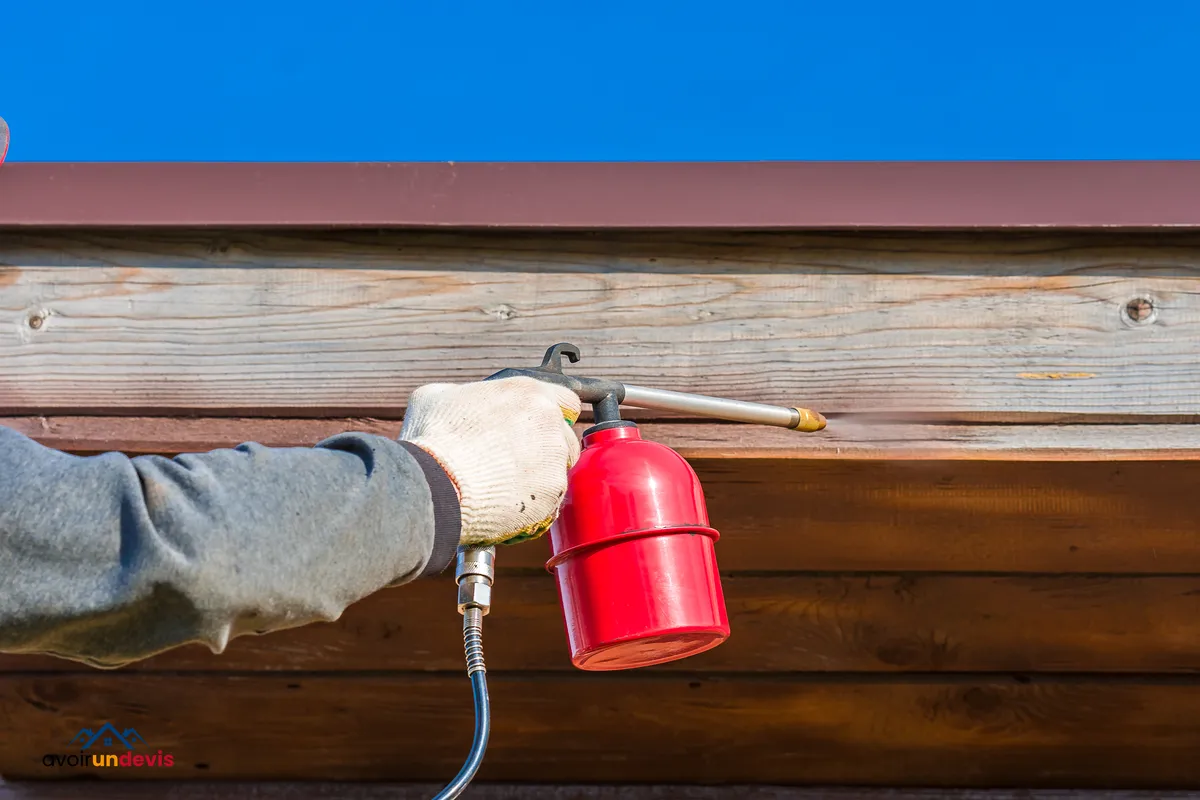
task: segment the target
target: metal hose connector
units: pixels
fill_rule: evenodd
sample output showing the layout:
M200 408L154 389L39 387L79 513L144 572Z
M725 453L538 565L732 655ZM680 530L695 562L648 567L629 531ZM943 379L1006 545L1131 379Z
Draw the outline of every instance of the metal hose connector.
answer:
M495 574L494 567L495 547L477 547L463 546L458 551L456 574L458 585L458 609L463 616L463 635L468 677L471 681L475 712L475 731L470 752L458 775L432 800L452 800L459 797L474 777L482 763L490 735L490 709L482 642L483 617L490 611L492 586Z
M456 579L458 586L458 611L465 615L468 609L475 608L485 615L489 614L491 603L491 592L495 574L495 548L491 546L485 547L476 547L464 546L459 549L457 558Z

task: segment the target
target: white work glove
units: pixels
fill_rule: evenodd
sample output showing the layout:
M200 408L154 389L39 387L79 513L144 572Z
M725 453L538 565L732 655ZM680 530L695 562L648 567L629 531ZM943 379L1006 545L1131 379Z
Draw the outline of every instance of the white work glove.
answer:
M526 377L461 384L433 384L420 387L411 396L399 439L420 447L438 461L457 488L461 510L461 544L515 543L543 535L557 516L567 487L567 471L579 459L580 443L571 426L578 418L582 407L578 396L569 390Z

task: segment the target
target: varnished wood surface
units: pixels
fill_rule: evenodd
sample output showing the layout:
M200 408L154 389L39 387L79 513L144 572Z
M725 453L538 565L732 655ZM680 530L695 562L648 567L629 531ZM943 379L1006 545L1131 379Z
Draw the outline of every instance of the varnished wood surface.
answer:
M1011 790L856 788L743 785L729 786L664 785L576 785L503 784L474 782L463 796L467 800L984 800L1198 800L1200 793L1181 791L1100 790ZM310 782L296 783L262 782L245 783L233 782L35 782L0 783L0 800L78 800L85 797L100 800L428 800L442 788L442 784L351 783Z
M641 423L643 437L665 444L691 459L832 459L1066 461L1200 460L1200 424L933 424L888 422L861 415L834 418L826 429L813 435L769 427L707 422L697 424L677 421ZM32 437L49 447L80 453L122 451L132 455L206 451L252 441L271 447L311 446L332 435L353 430L396 438L403 422L376 418L279 418L52 416L0 417L0 424ZM580 434L588 428L585 422L576 427Z
M1012 420L1031 413L1186 417L1200 414L1200 369L1193 368L1193 344L1200 329L1200 247L1194 238L1033 237L877 236L486 236L212 232L173 233L0 233L0 304L1 413L181 412L396 416L413 388L427 382L477 380L503 367L536 363L546 345L569 339L584 348L582 373L656 386L842 412L919 413ZM1152 300L1156 312L1143 324L1128 324L1121 309L1139 296Z
M1196 547L1200 504L1200 462L1172 458L1121 460L1104 453L1065 460L1008 458L1009 450L984 452L979 459L894 457L875 449L875 458L726 458L740 426L649 424L644 435L690 453L705 491L712 523L723 533L718 552L722 569L730 571L931 571L1085 573L1200 573L1200 548ZM399 423L366 419L310 421L280 420L180 421L58 418L4 419L51 446L79 450L178 451L233 445L247 438L278 446L309 445L343 429L360 430L395 436ZM547 555L537 545L503 550L500 567L540 568ZM1023 437L1030 443L1055 441L1053 433L1039 433L1040 425L1028 434L1006 433L1015 448ZM1176 426L1136 426L1159 429L1164 440ZM706 436L717 443L714 450L699 442ZM745 435L752 443L759 434L747 426ZM780 430L784 438L808 436Z
M1188 573L1200 571L1200 549L1197 544L1200 465L1195 462L1074 463L1032 462L731 461L696 462L714 522L724 535L718 547L723 570L893 570L912 571Z
M642 674L618 676L492 675L493 734L480 779L597 782L779 783L1001 787L1188 787L1200 781L1200 682L1057 678L920 677L863 679L775 676L756 679ZM174 754L179 767L134 770L133 778L445 780L457 770L468 747L472 726L468 683L465 676L312 676L30 675L0 676L0 713L12 735L0 755L0 773L9 778L45 776L44 754L61 751L78 730L109 719L122 729L133 726L150 747Z
M1200 671L1200 577L1007 577L879 574L875 575L803 575L724 578L723 584L733 632L728 642L702 655L652 669L675 672L1171 672L1188 674ZM378 593L351 608L336 622L236 640L219 656L196 644L129 667L128 671L307 671L462 670L463 656L452 578L445 576ZM501 574L496 586L495 604L485 629L487 662L492 672L553 671L572 673L554 582L549 575ZM0 656L0 671L77 670L82 667L66 660L28 656Z
M483 778L502 781L691 783L1089 787L1200 787L1200 546L1200 371L1193 356L1200 325L1200 235L1075 234L542 234L196 231L0 232L0 412L5 423L57 449L172 454L252 442L303 447L344 429L396 435L408 391L429 380L475 380L505 366L535 364L548 343L571 339L586 352L578 372L748 399L804 404L832 414L829 431L813 436L738 426L648 419L643 432L688 456L704 484L734 625L733 639L707 655L652 670L601 676L571 670L552 582L542 571L545 542L501 550L496 610L485 629L497 724ZM331 624L236 641L222 657L191 646L113 674L43 658L0 656L0 773L51 778L35 759L80 729L111 720L181 754L181 768L136 777L255 780L333 779L448 780L466 754L471 710L449 577L374 595ZM1121 316L1131 298L1151 297L1155 314L1140 326ZM549 786L546 797L605 797L593 789ZM538 798L512 786L490 796Z

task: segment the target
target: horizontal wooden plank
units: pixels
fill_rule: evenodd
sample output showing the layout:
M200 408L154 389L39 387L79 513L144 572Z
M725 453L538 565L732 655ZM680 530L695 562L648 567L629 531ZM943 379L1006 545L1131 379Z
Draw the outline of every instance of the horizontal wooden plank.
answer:
M996 577L931 575L798 575L759 577L732 576L722 580L734 635L717 649L655 670L679 672L861 671L866 672L1200 672L1200 578ZM221 656L195 644L130 667L140 671L205 670L458 671L463 668L461 635L451 578L445 577L379 593L350 608L338 622L235 640ZM495 606L484 631L490 670L571 671L555 585L549 575L506 574L498 578ZM0 655L0 671L77 670L80 666L60 659Z
M1018 243L960 239L796 237L674 241L661 239L405 238L362 235L263 235L225 231L132 238L108 234L8 234L1 244L0 312L9 323L0 327L0 413L179 412L398 416L409 393L421 383L480 379L502 367L536 363L547 344L568 339L585 349L581 373L661 387L813 407L825 412L920 413L943 419L1018 419L1034 414L1196 417L1200 412L1200 371L1189 356L1200 325L1200 248L1193 240L1021 239ZM1123 309L1139 297L1153 304L1142 323L1131 323Z
M80 454L117 451L132 455L151 454L170 455L233 447L245 442L255 442L272 447L308 447L339 433L355 431L397 438L403 425L401 421L370 418L299 419L291 418L228 418L28 416L24 417L0 417L0 424L33 438L48 447Z
M1200 792L1183 791L987 789L935 789L817 787L745 785L732 786L668 785L556 785L474 782L465 796L473 800L712 800L734 798L741 800L1200 800ZM6 783L0 780L0 800L76 800L84 796L98 800L427 800L442 788L443 784L360 782L293 782L121 781L89 782L59 781Z
M760 460L704 460L693 462L704 489L711 520L723 535L716 549L723 571L925 571L1137 573L1200 573L1200 549L1196 548L1196 520L1200 514L1200 462L1075 462ZM538 567L547 556L535 545L501 553L502 565Z
M553 782L732 782L983 787L1195 788L1200 785L1200 684L1191 679L1171 682L971 678L862 680L734 679L637 675L616 676L492 676L493 733L481 780ZM471 737L472 712L466 676L289 676L49 675L0 677L0 712L11 735L0 753L0 774L11 779L97 772L123 778L447 780L458 769ZM45 767L45 754L73 752L68 744L81 728L96 729L107 720L120 730L134 727L150 751L174 755L176 767L115 770Z
M820 434L806 434L768 427L715 423L657 422L642 423L643 436L670 446L688 458L860 459L1075 460L1200 460L1200 424L1077 424L1037 425L888 423L850 416L835 419ZM310 446L339 432L360 431L396 438L403 423L375 418L290 418L29 416L0 418L0 423L54 448L83 454L116 450L131 454L201 452L252 441L271 446ZM581 434L588 426L576 426Z
M1074 434L1045 430L1044 434L984 433L952 457L925 459L904 440L893 454L885 444L862 444L857 457L770 458L736 457L760 452L777 453L778 437L805 443L822 437L736 426L647 424L645 434L689 454L703 484L712 521L723 534L717 550L723 569L731 571L972 571L987 572L1200 573L1200 551L1195 546L1195 521L1200 513L1200 461L1168 460L1184 452L1134 451L1131 460L1116 460L1112 453L1078 450L1038 451L1037 441L1060 444ZM204 450L252 439L272 445L311 444L339 430L358 429L394 436L399 423L374 420L258 421L101 420L9 418L3 420L53 446L71 449L149 451ZM503 550L500 565L538 568L546 558L543 544ZM1176 426L1152 427L1150 443L1163 444ZM744 430L749 443L744 451L735 439ZM959 460L974 451L977 460ZM1141 460L1157 452L1161 460Z

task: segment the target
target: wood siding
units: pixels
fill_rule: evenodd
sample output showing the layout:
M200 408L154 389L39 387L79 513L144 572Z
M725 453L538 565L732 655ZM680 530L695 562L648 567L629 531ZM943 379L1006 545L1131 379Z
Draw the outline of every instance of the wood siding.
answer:
M669 388L808 405L831 415L828 432L812 435L638 414L647 435L689 457L705 487L734 631L728 643L696 658L637 672L595 675L570 668L544 541L500 550L496 605L484 630L497 724L482 778L510 782L1016 787L1200 788L1200 320L1200 237L1193 234L597 234L2 230L0 234L0 422L63 451L168 455L253 442L305 447L344 429L396 435L408 391L427 380L474 380L505 366L536 363L547 344L568 339L585 349L579 372ZM371 596L335 622L235 642L220 657L192 645L120 671L99 671L44 656L0 656L0 773L9 779L70 777L41 764L78 730L112 720L180 758L177 768L101 778L436 781L452 777L466 751L472 721L451 579L445 576ZM599 789L542 789L550 797L603 797ZM1124 308L1140 297L1155 308L1139 323ZM40 796L4 786L0 798Z

